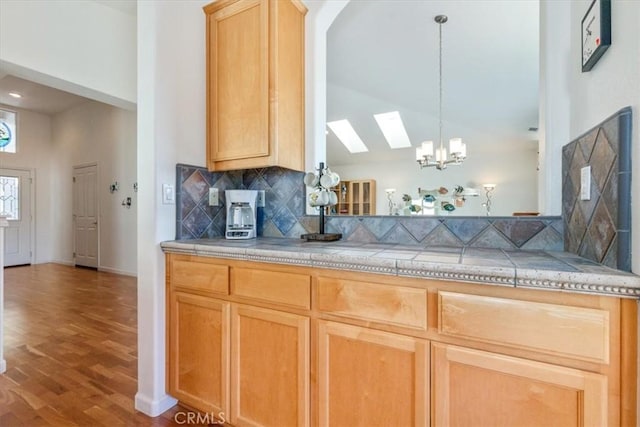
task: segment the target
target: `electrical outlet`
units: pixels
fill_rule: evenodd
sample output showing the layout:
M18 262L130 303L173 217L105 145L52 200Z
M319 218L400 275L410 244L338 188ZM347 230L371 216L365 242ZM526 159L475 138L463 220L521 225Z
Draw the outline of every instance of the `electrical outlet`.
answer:
M218 188L210 187L209 190L209 206L218 206L219 204L219 192Z
M256 205L258 207L265 207L265 191L263 190L258 190L257 200Z
M591 166L586 166L581 169L581 183L580 200L586 201L590 200L591 192Z

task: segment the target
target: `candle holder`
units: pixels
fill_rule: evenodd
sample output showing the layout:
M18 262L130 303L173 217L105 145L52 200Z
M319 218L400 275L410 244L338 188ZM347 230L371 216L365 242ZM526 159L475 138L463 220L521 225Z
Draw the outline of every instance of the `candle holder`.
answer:
M390 189L385 189L385 192L387 195L389 210L389 215L393 215L394 202L393 201L392 197L396 190L392 188L388 188Z
M482 206L485 207L487 216L490 216L491 212L491 206L492 202L491 198L492 194L491 194L495 189L496 185L494 184L484 184L483 187L485 191L486 198L486 202L483 203Z

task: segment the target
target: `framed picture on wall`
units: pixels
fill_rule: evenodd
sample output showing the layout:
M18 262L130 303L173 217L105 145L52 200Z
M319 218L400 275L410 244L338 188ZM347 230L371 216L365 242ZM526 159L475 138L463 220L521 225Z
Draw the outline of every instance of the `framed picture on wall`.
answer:
M582 50L582 72L587 72L591 70L611 44L611 0L593 0L582 20L581 28Z
M16 112L3 109L0 109L0 152L15 153L16 151L17 140L16 123Z

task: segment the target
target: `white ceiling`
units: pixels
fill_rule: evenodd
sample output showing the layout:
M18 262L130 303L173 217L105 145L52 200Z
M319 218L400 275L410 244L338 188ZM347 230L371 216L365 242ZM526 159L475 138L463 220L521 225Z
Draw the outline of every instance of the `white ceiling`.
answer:
M435 15L444 14L450 19L443 26L443 140L462 135L472 156L474 140L510 138L514 141L530 141L538 138L526 129L538 126L539 0L437 0L427 1L405 0L350 1L334 21L327 35L327 121L348 118L371 152L350 156L331 131L327 136L327 161L331 164L378 161L410 156L413 148L390 151L372 115L399 109L414 148L425 139L438 140L438 24L434 22Z
M10 107L19 108L49 115L53 115L69 109L88 101L89 99L47 86L43 85L8 74L3 73L0 69L0 103ZM137 12L137 0L90 0L131 16L136 16ZM22 98L14 98L9 95L8 92L16 92L22 95Z
M443 27L443 139L462 135L472 155L474 139L486 139L493 135L511 135L514 140L529 141L537 136L525 130L538 124L538 0L433 0L427 1L405 0L362 0L350 2L336 19L328 32L327 49L327 121L349 118L371 152L356 155L357 162L380 161L410 156L414 148L390 151L372 115L398 109L414 147L427 138L436 140L438 136L438 25L432 20L436 14L446 14L450 19ZM56 114L88 100L84 98L9 75L0 76L0 103L46 114ZM331 164L352 163L353 159L330 131L327 137L327 161ZM137 0L93 0L99 3L135 16ZM24 98L16 99L8 96L9 91L20 92Z
M137 16L137 0L92 0L94 1L122 12L132 16Z
M53 115L74 107L88 101L88 99L83 97L26 80L10 75L4 75L0 80L0 103L11 107L34 111L42 114ZM10 96L8 92L16 92L22 95L22 98L15 98Z

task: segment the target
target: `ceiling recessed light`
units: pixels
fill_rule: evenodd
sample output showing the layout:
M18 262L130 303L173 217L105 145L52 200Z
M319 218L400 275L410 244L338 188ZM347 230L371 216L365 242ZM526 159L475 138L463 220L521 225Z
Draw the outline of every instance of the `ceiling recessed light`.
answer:
M326 123L327 125L339 139L344 146L348 149L350 153L355 153L368 152L368 149L361 139L355 131L348 120L346 119Z
M21 98L22 96L22 95L16 92L9 92L9 95L14 98Z
M411 147L411 143L408 136L399 113L398 111L394 111L386 113L375 114L374 117L379 127L383 133L389 145L392 149Z

